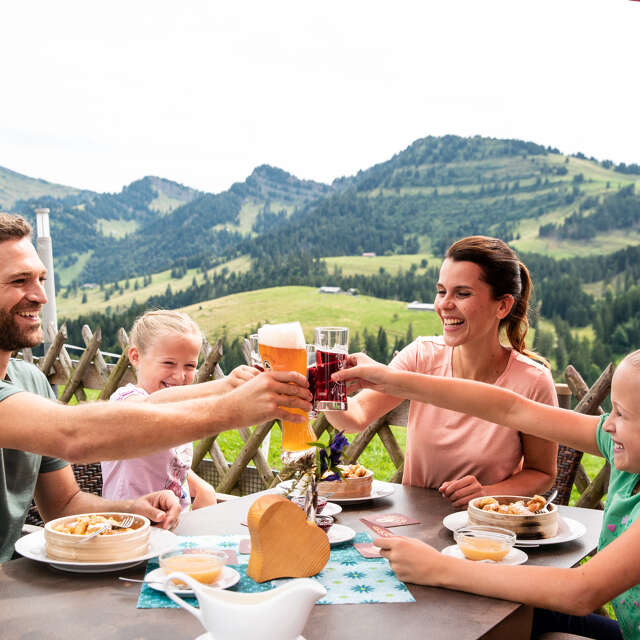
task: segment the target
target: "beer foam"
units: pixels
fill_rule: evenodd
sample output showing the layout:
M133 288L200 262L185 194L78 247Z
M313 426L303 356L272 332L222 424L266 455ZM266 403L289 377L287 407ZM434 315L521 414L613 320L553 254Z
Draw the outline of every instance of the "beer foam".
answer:
M288 348L306 348L306 343L300 322L296 322L277 324L272 325L266 324L258 329L258 339L259 343L273 347Z

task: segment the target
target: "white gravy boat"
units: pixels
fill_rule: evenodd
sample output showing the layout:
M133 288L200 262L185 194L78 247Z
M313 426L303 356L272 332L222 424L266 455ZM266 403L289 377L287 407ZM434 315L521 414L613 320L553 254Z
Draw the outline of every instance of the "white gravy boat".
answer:
M318 581L306 578L297 579L271 590L257 593L242 593L210 588L181 572L173 572L168 576L166 584L166 594L170 599L196 617L211 636L212 640L254 640L258 637L262 640L296 640L300 637L312 607L318 599L326 595L326 590ZM196 595L200 609L193 607L175 593L173 579L188 584Z

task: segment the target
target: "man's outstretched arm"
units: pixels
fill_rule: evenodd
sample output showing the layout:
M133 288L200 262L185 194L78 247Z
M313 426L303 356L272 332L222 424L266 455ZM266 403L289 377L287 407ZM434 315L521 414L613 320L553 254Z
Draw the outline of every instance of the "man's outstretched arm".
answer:
M277 418L298 421L304 418L286 411L285 407L311 411L311 397L305 377L295 372L270 372L261 374L226 394L169 403L113 403L105 402L85 403L75 406L62 405L26 392L15 393L0 402L0 447L17 449L63 458L71 462L82 462L136 457L202 438L228 429L249 426Z

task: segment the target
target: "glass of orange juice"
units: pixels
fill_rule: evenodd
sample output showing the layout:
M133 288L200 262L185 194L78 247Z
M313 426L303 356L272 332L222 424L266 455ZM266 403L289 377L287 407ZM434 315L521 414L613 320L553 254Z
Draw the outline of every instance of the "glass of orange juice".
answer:
M217 581L226 563L226 554L222 551L214 549L193 547L195 548L179 549L167 552L159 556L159 564L166 575L178 571L183 572L199 582L206 584L211 584Z
M282 371L295 371L307 378L307 347L302 328L299 322L287 323L261 326L258 331L259 350L265 370ZM307 412L300 409L286 408L287 411L304 416L305 421L299 423L282 420L283 440L282 439L283 462L288 463L305 457L314 451L314 447L310 448L308 443L316 440L315 435L311 429Z

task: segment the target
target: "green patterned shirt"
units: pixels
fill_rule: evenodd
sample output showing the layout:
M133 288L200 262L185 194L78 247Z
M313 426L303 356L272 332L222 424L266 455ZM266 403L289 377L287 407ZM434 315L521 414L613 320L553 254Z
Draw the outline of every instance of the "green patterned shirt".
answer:
M614 445L610 435L601 428L608 415L604 414L599 422L596 435L598 447L603 455L611 465L611 472L606 503L604 511L603 526L599 540L598 548L602 549L626 531L640 515L640 493L633 493L640 479L640 475L617 470L613 464L614 457L613 453ZM640 639L640 584L637 584L613 599L612 604L625 640ZM640 552L637 559L640 563Z

